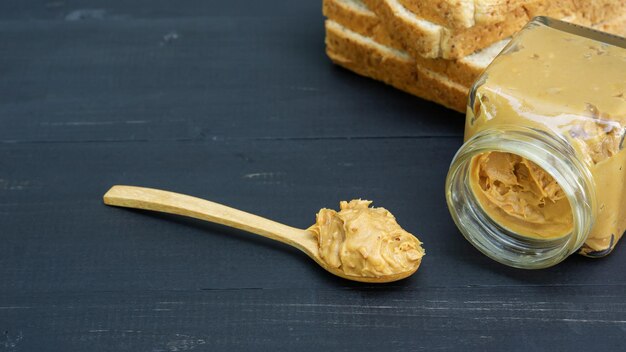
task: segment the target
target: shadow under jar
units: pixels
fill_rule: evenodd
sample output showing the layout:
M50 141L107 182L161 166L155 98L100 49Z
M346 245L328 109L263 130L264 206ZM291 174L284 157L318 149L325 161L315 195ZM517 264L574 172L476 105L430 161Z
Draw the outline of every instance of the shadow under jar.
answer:
M576 251L592 258L609 254L626 229L626 154L623 150L626 122L626 39L545 17L537 17L516 35L473 85L468 103L464 143L453 159L446 182L446 198L451 215L465 238L484 254L501 263L518 268L537 269L555 265Z

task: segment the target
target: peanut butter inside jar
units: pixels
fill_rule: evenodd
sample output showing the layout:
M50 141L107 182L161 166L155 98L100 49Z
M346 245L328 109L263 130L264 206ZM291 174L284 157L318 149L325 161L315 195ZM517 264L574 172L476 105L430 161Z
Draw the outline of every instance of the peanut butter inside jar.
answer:
M521 236L526 236L538 239L553 239L565 236L571 232L573 228L572 209L563 191L554 178L534 163L517 155L510 153L493 151L476 156L471 163L471 184L474 195L479 201L484 211L500 225Z
M450 212L462 234L479 250L493 259L508 265L523 268L541 268L554 265L576 252L589 257L601 257L610 253L626 230L626 154L624 148L626 133L626 39L544 17L537 17L516 35L477 80L470 91L465 128L465 142L453 159L446 183L446 196Z

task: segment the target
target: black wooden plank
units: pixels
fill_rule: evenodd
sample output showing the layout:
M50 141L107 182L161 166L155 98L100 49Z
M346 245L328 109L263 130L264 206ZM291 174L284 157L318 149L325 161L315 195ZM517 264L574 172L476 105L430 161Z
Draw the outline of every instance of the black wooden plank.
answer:
M303 13L298 16L281 18L207 18L146 20L50 21L0 22L0 121L0 141L11 142L64 141L179 140L229 138L291 138L461 136L463 116L334 66L324 54L322 17L318 14Z
M243 17L257 17L270 16L277 17L292 16L304 13L321 13L321 1L299 1L283 0L261 1L233 0L224 1L204 0L111 0L104 1L100 0L3 0L0 4L0 19L19 20L48 19L70 20L160 18L216 16Z
M345 351L379 350L390 351L475 350L484 351L521 350L544 351L555 345L557 350L576 350L580 348L595 348L599 350L618 351L622 349L626 309L623 298L626 293L623 285L617 289L609 286L587 287L566 286L537 289L532 287L441 288L423 288L412 290L397 288L348 289L343 290L276 289L172 291L54 292L30 293L4 298L0 323L4 328L4 344L10 346L7 351L37 351L50 349L68 351L177 351L194 350L221 351L244 350L267 351L320 350ZM610 295L604 291L609 288L613 289Z

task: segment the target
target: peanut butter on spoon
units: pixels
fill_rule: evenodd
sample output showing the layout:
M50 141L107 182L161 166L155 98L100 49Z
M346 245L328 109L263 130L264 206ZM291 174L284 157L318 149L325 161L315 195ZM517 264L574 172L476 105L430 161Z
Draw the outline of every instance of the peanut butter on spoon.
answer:
M424 252L420 241L399 226L394 216L384 208L370 208L371 201L361 200L353 200L349 202L344 201L340 202L340 212L328 209L321 209L318 214L316 223L308 229L317 236L320 257L329 266L341 271L347 275L373 278L401 273L412 273L416 271L421 262Z
M391 213L383 208L369 208L370 201L356 200L341 203L341 210L337 212L327 209L321 209L317 217L317 222L307 230L295 228L226 206L198 198L161 190L129 186L114 186L104 196L104 203L108 205L156 211L191 217L240 229L282 242L300 249L330 273L350 280L374 283L392 282L408 277L416 271L424 254L420 241L400 227Z

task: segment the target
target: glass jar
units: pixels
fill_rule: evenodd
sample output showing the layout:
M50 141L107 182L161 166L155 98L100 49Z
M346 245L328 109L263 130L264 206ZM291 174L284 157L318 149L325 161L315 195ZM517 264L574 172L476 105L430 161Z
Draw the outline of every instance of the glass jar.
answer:
M626 154L623 150L626 122L626 39L545 17L537 17L516 35L473 85L468 102L464 143L453 159L446 182L446 198L451 215L463 235L479 250L496 261L515 267L533 269L555 265L575 252L592 257L601 257L610 253L626 228Z

